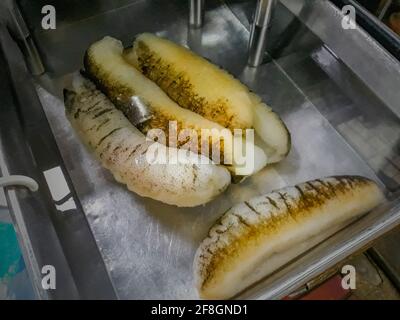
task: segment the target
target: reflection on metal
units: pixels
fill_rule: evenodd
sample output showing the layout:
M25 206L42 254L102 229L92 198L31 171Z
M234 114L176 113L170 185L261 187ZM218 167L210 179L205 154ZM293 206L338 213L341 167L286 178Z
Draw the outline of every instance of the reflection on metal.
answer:
M258 73L257 74L257 69L254 68L249 66L245 66L239 78L240 78L240 80L247 84L249 87L253 87L256 86L257 77Z
M187 35L187 44L190 49L195 52L201 52L202 44L202 29L200 28L188 28Z
M399 95L398 84L400 81L400 62L391 55L374 39L364 30L359 27L355 29L343 30L341 24L343 15L339 9L329 1L281 0L281 3L302 22L334 52L397 116L400 116ZM385 77L383 82L383 78L375 75L381 75ZM352 5L356 6L356 2L352 2Z
M254 67L259 66L262 62L264 57L267 40L267 34L269 29L272 16L272 12L275 5L275 0L258 0L257 5L255 12L254 19L251 29L249 44L249 48L248 65Z
M149 106L138 96L132 96L130 100L129 107L129 114L126 115L130 122L135 126L144 122L150 119L151 117L151 112Z
M14 38L17 40L25 59L25 61L30 71L34 75L38 75L43 74L45 70L39 54L38 50L22 16L18 7L14 0L10 5L9 11L12 22L11 30L12 30Z
M189 0L189 24L191 27L198 28L202 27L203 23L204 15L204 0Z

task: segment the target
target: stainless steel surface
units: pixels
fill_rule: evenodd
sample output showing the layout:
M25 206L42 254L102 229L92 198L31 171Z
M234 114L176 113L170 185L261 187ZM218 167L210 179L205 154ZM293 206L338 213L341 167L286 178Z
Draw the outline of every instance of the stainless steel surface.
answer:
M398 35L384 23L380 21L383 20L376 16L365 8L358 0L348 0L350 5L352 5L356 10L356 12L361 13L365 16L368 17L369 21L370 21L378 25L381 30L392 35L392 39L391 40L395 42L400 42ZM385 11L389 8L392 3L391 1L388 1L385 5L381 14L385 15Z
M254 22L256 25L261 27L270 25L271 19L273 8L276 4L276 0L257 0L257 3L254 15Z
M393 57L384 49L367 33L362 29L358 27L355 29L342 29L342 23L343 15L340 10L327 0L316 1L300 0L279 0L332 50L357 76L361 78L368 87L400 118L400 110L398 86L400 82L400 62ZM383 76L385 80L382 81Z
M45 72L44 67L39 54L38 50L34 41L17 5L15 1L10 1L9 11L11 19L11 25L10 29L14 31L14 36L18 41L29 69L33 75L39 75Z
M376 173L389 191L394 192L400 190L400 151L399 147L400 127L400 119L393 115L393 113L357 78L352 71L344 68L341 62L334 58L326 47L322 47L318 50L315 50L310 57L330 78L351 101L344 101L343 106L334 110L325 109L320 111L328 118L333 121L336 129L353 147ZM308 94L313 95L312 91Z
M254 16L254 20L251 27L249 42L248 65L252 67L256 67L260 65L263 61L265 54L266 47L268 39L268 32L270 27L273 10L276 4L276 0L258 0Z
M24 188L6 187L6 199L14 221L27 268L35 287L37 296L44 299L115 298L115 294L107 272L68 175L56 145L43 110L36 93L32 78L24 65L22 56L6 29L0 27L0 69L0 89L2 100L0 122L0 175L7 176L15 174L28 175L38 182L40 192L31 192ZM46 290L41 286L42 268L46 265L53 265L56 271L56 289ZM59 170L59 174L51 182L45 174ZM66 188L65 198L58 192L62 186ZM61 185L64 180L65 186Z
M2 0L5 1L15 1L18 3L23 15L26 20L28 27L36 33L51 33L55 30L46 30L42 29L41 24L43 16L41 12L43 6L51 4L56 8L57 18L56 24L57 28L66 26L92 17L110 11L127 6L129 6L133 3L142 1L144 0L90 0L86 1L78 0L50 0Z
M308 253L300 257L294 261L288 266L278 271L259 284L250 289L245 295L245 299L255 297L263 299L273 299L279 297L283 297L289 294L298 287L298 284L302 284L313 279L317 275L326 270L326 266L333 266L347 257L350 252L356 252L363 249L368 243L376 239L384 234L400 223L399 211L400 209L400 200L388 207L379 209L365 216L348 227L325 241Z
M202 27L204 18L204 0L189 0L189 24L191 27L198 28Z
M39 43L50 71L36 80L36 89L75 191L110 277L119 298L185 299L198 298L193 285L192 264L194 252L212 224L231 205L280 187L319 177L337 174L356 174L370 177L379 183L392 200L322 243L239 296L249 298L279 298L305 283L348 255L364 246L400 222L399 196L396 192L399 184L390 185L379 175L379 166L373 168L369 163L365 145L374 148L377 142L370 139L352 141L359 129L343 129L343 124L351 127L352 120L356 119L367 128L374 128L374 135L383 136L381 141L390 151L396 151L400 137L395 135L400 128L399 119L386 101L392 101L394 93L385 99L372 100L371 105L359 106L356 100L361 96L382 96L385 92L370 86L367 80L371 77L376 78L375 69L364 70L364 78L350 77L351 70L337 58L336 54L319 42L319 50L309 51L302 47L286 56L255 68L247 68L247 47L249 32L227 6L217 1L210 1L204 25L194 33L189 30L187 21L188 7L185 1L152 1L136 1L128 6L99 14L59 28L53 33L44 33ZM121 38L127 46L131 44L135 34L144 31L155 32L190 48L221 66L246 83L281 115L292 134L293 148L287 159L277 165L266 168L238 185L231 185L225 193L207 205L191 209L177 208L135 195L116 182L82 144L65 117L62 90L70 81L70 73L80 68L85 49L93 41L107 34ZM380 54L378 61L386 56L377 45L368 44L373 51L369 55ZM80 233L88 232L82 226L87 222L80 220L73 227ZM79 265L81 257L69 254L69 264ZM350 83L352 89L346 92L336 82ZM86 253L89 260L97 251L93 248ZM56 45L67 41L72 46L60 48ZM363 53L359 46L360 38L353 50ZM30 116L26 113L22 113L23 119ZM319 27L325 28L319 19ZM309 13L316 14L311 7ZM339 53L345 50L339 46ZM66 233L59 236L69 237ZM122 23L115 24L116 19Z
M41 14L39 14L41 5L46 4L46 0L30 1L20 1L22 11L29 19L29 24L34 28L32 33L37 44L46 70L46 74L54 76L61 76L67 73L75 71L83 66L81 54L86 50L88 43L96 41L107 35L119 38L126 47L132 45L134 34L147 31L152 32L163 29L165 25L174 24L177 17L185 16L188 25L189 8L188 3L184 0L178 7L174 2L162 0L155 1L137 0L118 0L113 1L101 0L93 0L87 1L75 0L67 1L57 0L56 10L58 14L56 30L41 30L40 25ZM186 25L184 30L178 30L178 35L188 31ZM143 22L145 16L150 22ZM26 8L22 6L22 2L26 4Z

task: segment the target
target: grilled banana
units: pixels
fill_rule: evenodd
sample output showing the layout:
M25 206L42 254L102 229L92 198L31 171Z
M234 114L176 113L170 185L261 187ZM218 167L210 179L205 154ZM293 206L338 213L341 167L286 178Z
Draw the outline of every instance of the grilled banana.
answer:
M117 109L106 96L96 89L93 83L79 76L74 79L74 90L64 90L66 114L71 123L81 137L100 159L103 165L111 171L117 181L126 184L128 189L142 196L152 198L175 206L190 207L200 205L209 201L225 190L230 183L231 178L229 172L225 167L213 164L202 164L206 159L187 150L170 148L157 142L147 141L144 135L131 124L121 111ZM153 163L154 157L150 152L164 154L166 158L163 163ZM170 157L179 157L181 162L175 163Z
M277 269L342 228L353 219L367 212L379 204L383 200L383 195L377 185L372 181L363 177L351 176L336 176L312 181L281 189L253 199L235 206L225 213L222 217L210 230L208 236L201 244L196 254L194 262L194 270L198 290L201 297L211 299L230 298Z
M137 36L132 49L125 50L124 58L150 79L158 84L169 96L173 100L181 106L199 114L208 119L214 121L231 130L254 128L257 133L264 143L263 148L268 158L268 163L278 162L286 156L290 149L290 135L285 125L276 113L261 101L260 97L250 92L248 88L230 74L189 50L170 41L148 33Z
M152 112L152 118L139 128L143 133L147 133L150 129L162 129L167 137L166 141L169 141L168 131L171 121L176 121L177 127L176 131L181 133L183 129L193 130L198 138L198 151L201 152L203 143L210 146L203 155L210 156L210 150L217 149L217 158L229 166L236 175L249 175L259 170L267 164L265 152L250 142L241 140L242 145L254 147L254 152L244 155L245 159L239 159L238 153L239 147L235 149L236 144L234 142L232 132L215 122L209 120L196 113L181 107L173 101L152 81L147 78L127 62L123 57L123 47L121 42L111 37L106 37L91 45L86 54L84 62L86 72L96 84L110 99L118 108L124 111L132 95L139 95L149 106ZM204 129L208 129L208 134L204 135ZM179 143L176 147L182 147Z

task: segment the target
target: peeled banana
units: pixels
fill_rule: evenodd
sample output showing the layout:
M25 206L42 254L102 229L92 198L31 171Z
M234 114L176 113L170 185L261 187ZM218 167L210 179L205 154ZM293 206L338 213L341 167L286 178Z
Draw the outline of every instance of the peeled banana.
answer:
M168 204L184 207L190 207L203 204L211 200L225 190L232 180L229 171L224 167L212 163L206 164L201 164L204 157L183 149L169 148L157 142L147 141L144 135L131 124L121 111L117 109L106 96L96 89L93 83L77 75L74 80L73 88L64 91L64 95L67 117L80 136L99 158L104 166L111 171L116 180L127 185L128 189L142 196L152 198ZM161 154L165 154L166 159L161 163L152 163L152 159L149 155L151 150ZM174 162L170 157L177 157L181 159L179 163Z
M124 51L125 59L139 70L147 77L159 85L168 95L172 99L182 107L192 111L231 130L252 128L263 142L262 147L267 156L267 162L272 163L280 161L288 154L291 145L289 133L284 123L272 109L262 102L260 97L253 93L244 85L227 72L184 47L162 38L149 33L145 33L137 36L132 48Z
M328 237L345 226L351 221L375 207L383 200L384 196L374 181L358 176L336 176L302 183L292 187L287 187L236 205L226 212L210 230L207 236L198 249L194 261L194 271L197 288L201 297L209 299L224 299L232 297Z
M199 140L199 151L202 151L201 145L205 144L209 145L209 150L217 149L218 159L225 164L237 175L249 175L263 168L267 164L267 159L263 150L254 144L251 140L243 139L243 136L235 140L232 132L223 126L204 117L190 110L181 107L169 98L163 90L126 61L123 56L123 47L121 42L111 37L106 37L91 45L87 51L84 62L85 71L96 84L120 110L125 111L130 98L134 95L138 95L145 101L152 111L152 118L139 128L143 133L147 133L150 129L161 129L167 134L171 121L175 121L177 125L177 131L188 130L194 130ZM243 149L252 151L244 154ZM204 135L204 130L208 130L208 135ZM217 160L211 155L212 160ZM210 157L209 153L204 154ZM182 147L178 143L177 147Z

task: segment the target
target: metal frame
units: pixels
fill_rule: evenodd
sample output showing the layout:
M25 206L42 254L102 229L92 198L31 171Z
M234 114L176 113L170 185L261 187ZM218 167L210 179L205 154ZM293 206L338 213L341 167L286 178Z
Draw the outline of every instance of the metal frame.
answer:
M316 35L374 92L399 118L400 116L400 100L398 86L400 82L400 62L389 53L363 29L357 25L356 29L350 29L344 30L341 23L343 18L343 13L334 4L327 0L316 1L298 0L280 0L284 6L288 9ZM381 80L381 75L386 78L385 85ZM354 50L358 51L358 55L354 55ZM371 74L380 76L370 77Z
M21 188L6 187L6 198L13 218L18 230L18 235L28 272L34 284L37 297L43 299L103 299L115 299L116 295L88 224L66 170L33 84L33 80L24 65L22 55L5 27L0 25L0 54L1 78L2 114L0 118L0 169L2 176L17 174L29 175L39 183L40 192L33 193ZM54 167L59 167L63 172L77 208L64 214L58 211L45 178L42 172ZM45 290L41 284L42 277L41 270L44 265L53 265L56 270L56 290ZM19 113L28 114L21 127ZM81 258L74 263L70 258L71 255L77 255ZM13 96L14 88L19 91ZM80 232L76 233L78 224ZM90 258L86 252L91 252Z

